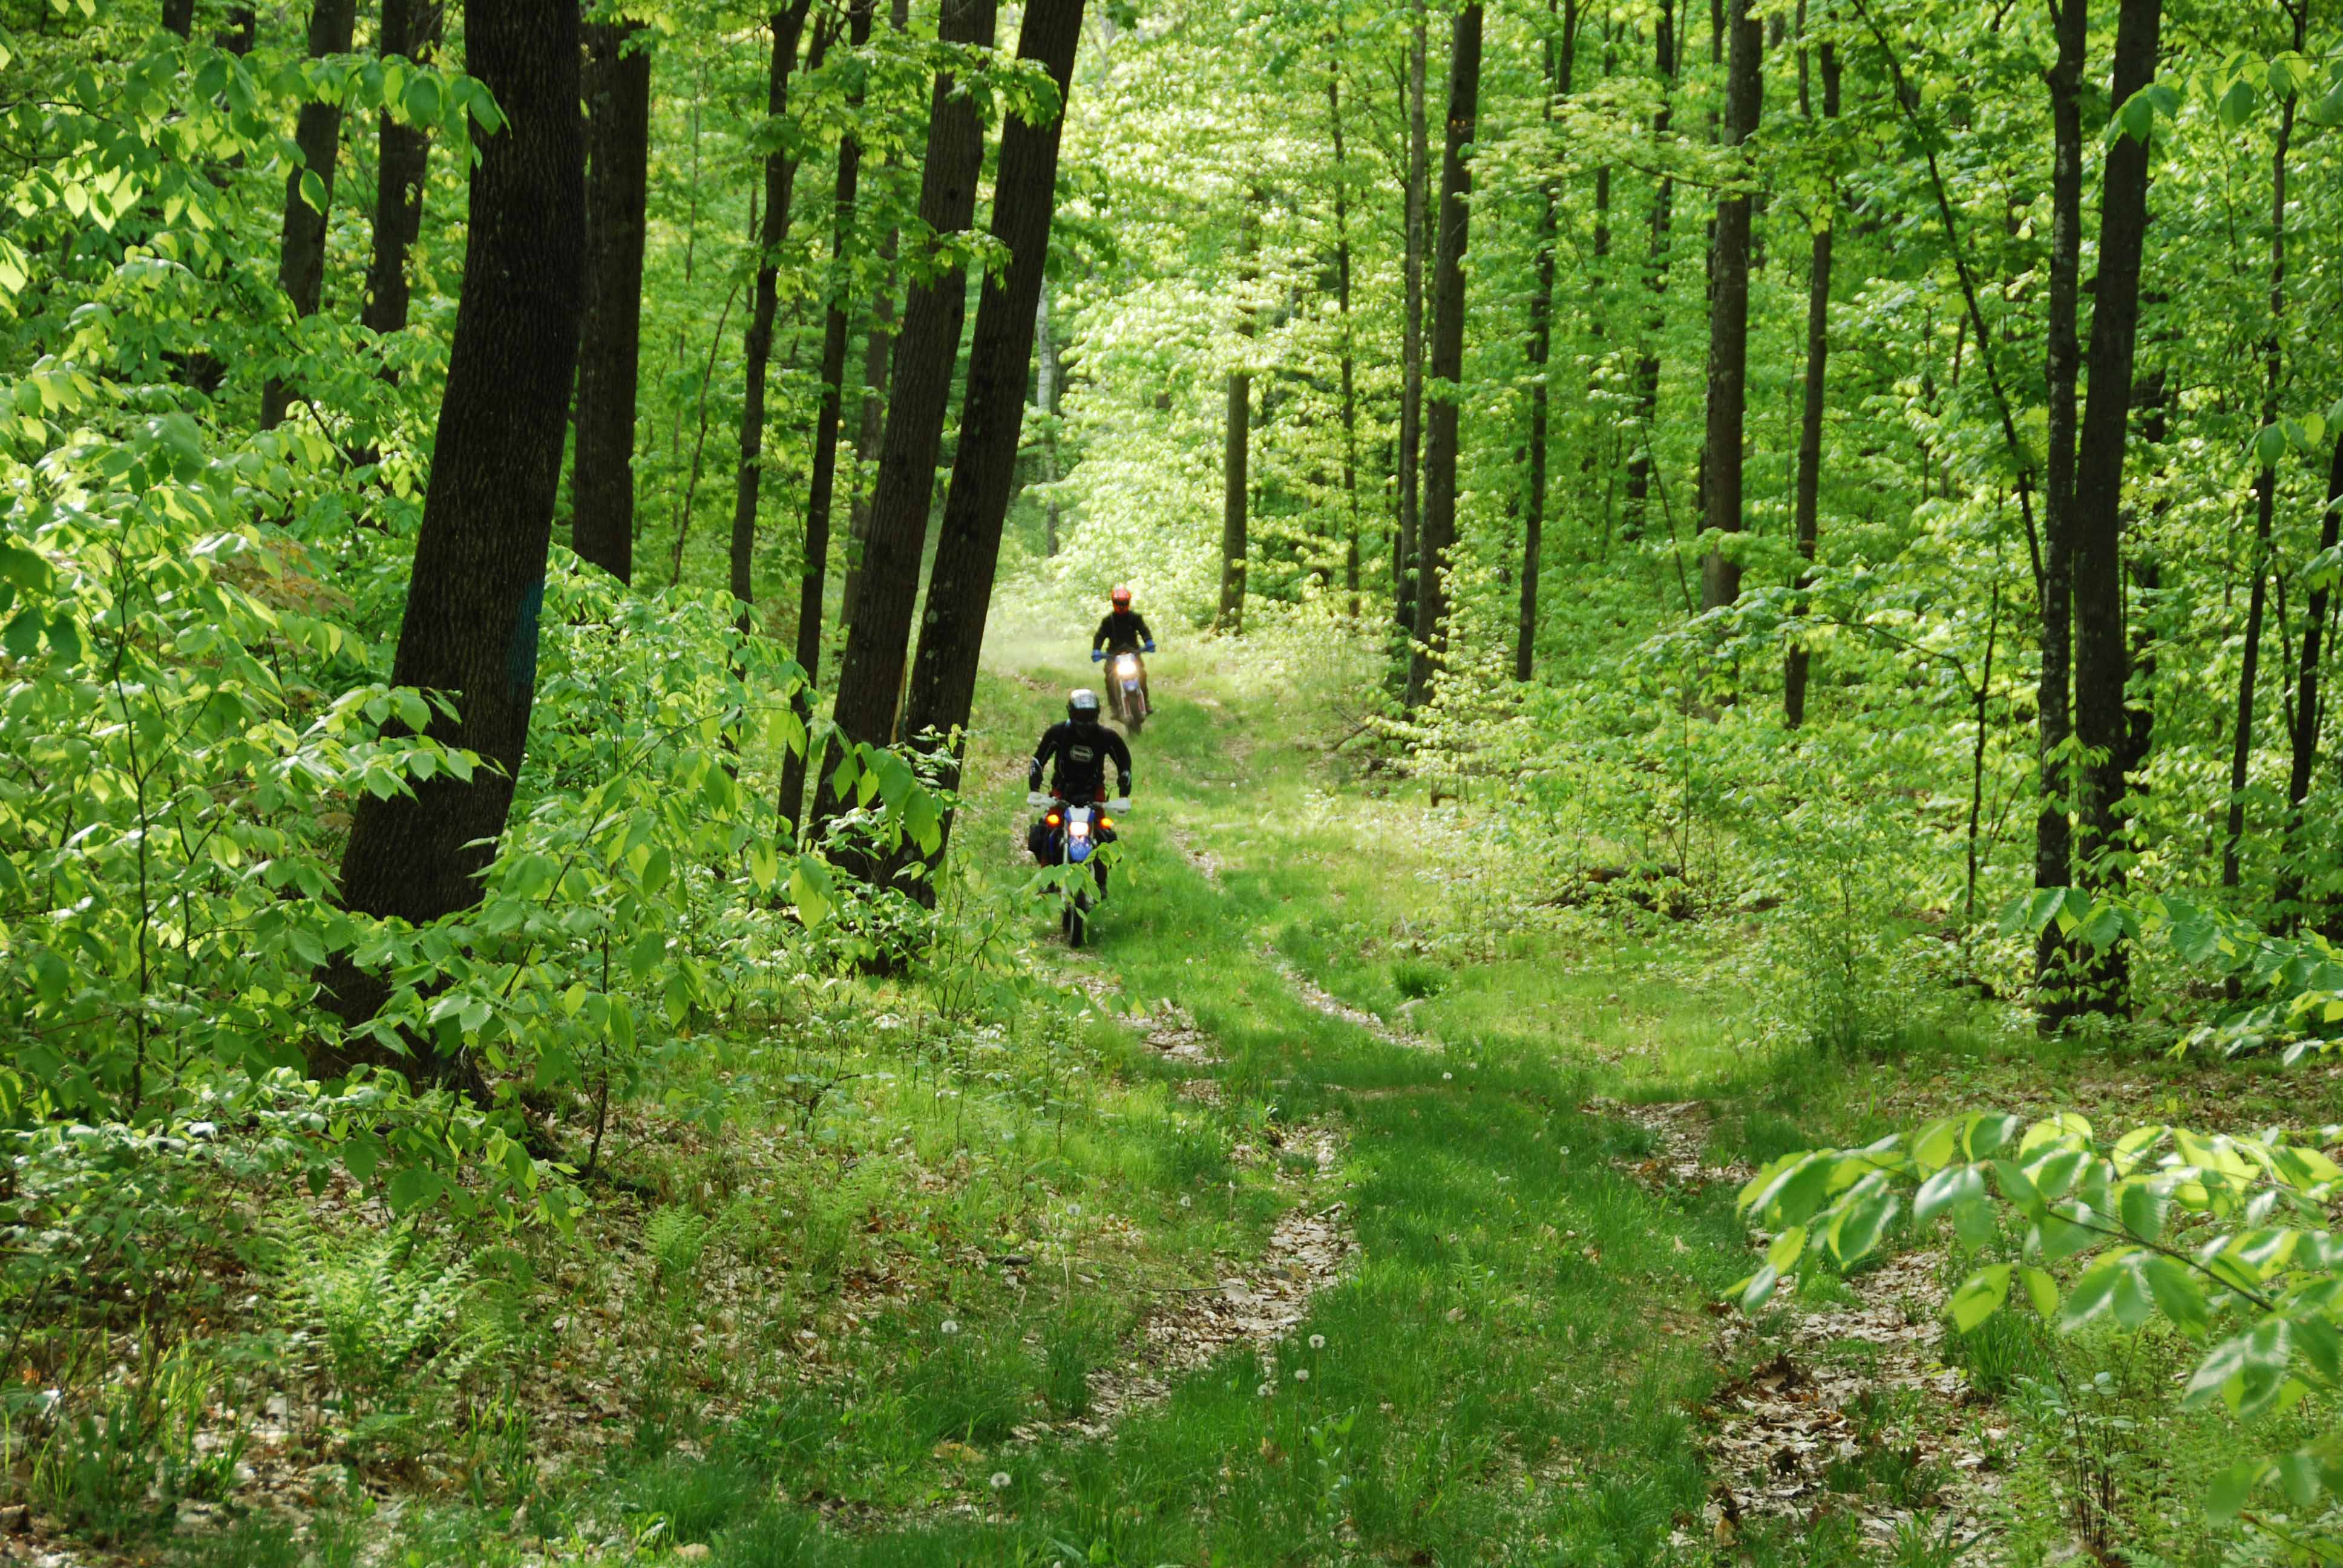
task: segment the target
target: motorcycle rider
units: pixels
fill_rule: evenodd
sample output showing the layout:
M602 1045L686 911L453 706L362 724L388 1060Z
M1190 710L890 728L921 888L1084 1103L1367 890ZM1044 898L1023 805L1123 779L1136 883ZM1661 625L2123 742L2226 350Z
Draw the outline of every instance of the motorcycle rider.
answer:
M1106 764L1111 759L1118 772L1117 796L1127 799L1131 790L1131 760L1129 749L1121 735L1101 724L1099 694L1086 688L1071 692L1066 719L1045 729L1031 759L1029 773L1029 796L1040 794L1044 769L1053 763L1052 793L1069 803L1090 804L1103 799ZM1047 861L1048 825L1038 820L1029 833L1029 846L1038 860Z
M1103 618L1093 636L1092 662L1099 662L1126 651L1134 656L1156 652L1155 640L1142 616L1131 608L1132 592L1127 585L1118 585L1111 590L1111 611ZM1153 707L1144 661L1140 659L1140 689L1151 712ZM1109 689L1116 717L1121 718L1120 684L1111 679Z

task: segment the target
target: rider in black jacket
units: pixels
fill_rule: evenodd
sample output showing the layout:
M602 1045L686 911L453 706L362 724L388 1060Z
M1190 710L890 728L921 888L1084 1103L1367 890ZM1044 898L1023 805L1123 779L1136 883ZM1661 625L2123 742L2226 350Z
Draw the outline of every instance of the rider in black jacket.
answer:
M1092 660L1096 663L1125 651L1134 654L1155 652L1155 640L1142 616L1131 608L1132 592L1127 585L1116 585L1111 595L1112 610L1103 618L1093 636ZM1153 706L1143 659L1140 670L1141 689L1151 711ZM1110 680L1110 689L1115 699L1117 714L1120 718L1120 688Z
M1054 760L1053 792L1071 803L1088 804L1102 797L1106 762L1112 760L1118 772L1118 795L1128 797L1131 787L1131 761L1129 748L1120 735L1101 724L1099 698L1094 691L1083 688L1071 693L1067 720L1051 725L1043 733L1031 759L1028 789L1039 791L1045 769Z

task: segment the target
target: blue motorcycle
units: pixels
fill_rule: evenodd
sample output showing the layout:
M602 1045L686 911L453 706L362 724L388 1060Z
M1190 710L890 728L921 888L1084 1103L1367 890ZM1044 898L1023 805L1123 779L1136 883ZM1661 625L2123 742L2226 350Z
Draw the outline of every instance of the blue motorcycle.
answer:
M1037 791L1029 793L1029 805L1044 808L1044 815L1029 834L1029 846L1041 864L1051 867L1087 867L1091 876L1067 879L1061 925L1069 945L1079 949L1085 942L1090 912L1105 898L1109 869L1099 850L1116 840L1115 818L1130 809L1127 798L1102 803L1072 803Z

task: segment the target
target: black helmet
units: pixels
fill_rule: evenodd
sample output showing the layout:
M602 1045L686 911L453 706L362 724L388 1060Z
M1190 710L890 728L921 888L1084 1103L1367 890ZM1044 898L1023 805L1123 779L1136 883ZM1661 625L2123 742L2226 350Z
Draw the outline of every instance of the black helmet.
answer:
M1091 689L1076 689L1071 693L1067 707L1068 719L1078 722L1098 722L1101 708L1099 695Z

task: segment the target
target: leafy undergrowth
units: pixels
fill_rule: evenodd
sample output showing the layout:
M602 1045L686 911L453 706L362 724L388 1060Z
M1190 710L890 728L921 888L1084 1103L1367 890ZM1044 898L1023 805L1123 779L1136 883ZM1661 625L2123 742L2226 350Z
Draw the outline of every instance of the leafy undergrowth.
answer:
M2006 1316L1963 1336L1938 1322L1952 1261L1919 1252L1845 1274L1813 1267L1754 1323L1719 1317L1720 1295L1754 1265L1735 1178L1795 1148L1858 1142L1938 1105L2048 1100L2242 1121L2335 1094L2331 1076L2168 1061L2135 1048L2043 1047L1972 1004L1916 1000L1906 1026L1853 1052L1785 1041L1747 925L1551 900L1475 839L1472 816L1359 789L1303 723L1265 729L1243 667L1206 655L1161 658L1118 886L1080 955L1047 941L1048 910L1018 894L1022 747L1055 700L1037 675L987 679L960 843L971 871L965 923L1001 934L900 979L840 980L660 1053L661 1094L615 1114L576 1234L526 1229L495 1243L367 1211L338 1189L268 1207L257 1263L217 1281L209 1316L45 1341L43 1376L119 1363L88 1415L16 1460L32 1483L33 1528L77 1559L225 1563L1031 1563L2054 1562L2075 1553L2211 1565L2237 1545L2193 1506L2207 1478L2253 1449L2232 1422L2170 1413L2163 1396L2188 1348L2152 1336L2056 1338Z

